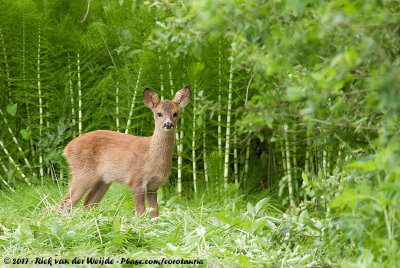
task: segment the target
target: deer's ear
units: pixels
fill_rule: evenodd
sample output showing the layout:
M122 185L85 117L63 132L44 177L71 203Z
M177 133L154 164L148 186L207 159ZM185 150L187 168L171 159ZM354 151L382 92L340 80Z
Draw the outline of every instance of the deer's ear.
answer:
M189 86L185 86L185 87L177 92L174 97L173 102L177 103L180 107L181 108L185 107L189 102L190 100L190 88Z
M148 88L146 88L143 93L143 101L146 106L151 109L153 109L159 102L159 96L154 92Z

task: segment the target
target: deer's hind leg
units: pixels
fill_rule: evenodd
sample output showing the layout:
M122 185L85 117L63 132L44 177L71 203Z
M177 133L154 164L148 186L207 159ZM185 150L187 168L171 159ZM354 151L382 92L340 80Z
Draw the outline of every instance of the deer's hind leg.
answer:
M107 184L101 181L100 181L96 183L91 189L83 202L83 206L87 206L90 208L97 205L102 199L108 190L110 186L110 184Z
M66 209L67 211L71 211L73 207L77 204L84 194L98 182L100 178L99 178L94 174L90 172L72 172L72 176L70 185L69 190L63 198L59 204L61 209Z

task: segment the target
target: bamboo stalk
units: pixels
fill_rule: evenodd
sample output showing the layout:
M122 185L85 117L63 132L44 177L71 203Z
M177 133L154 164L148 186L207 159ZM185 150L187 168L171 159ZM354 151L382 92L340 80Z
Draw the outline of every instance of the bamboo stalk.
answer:
M272 150L271 142L272 141L268 140L268 164L267 181L267 187L270 188L271 188L271 166Z
M250 151L251 139L250 137L247 141L246 146L245 156L244 171L244 179L246 180L248 179L249 167Z
M239 181L238 164L238 151L237 146L238 148L237 141L237 128L235 124L234 131L234 135L233 139L234 147L234 179L235 185L238 185Z
M329 143L326 143L325 146L326 155L325 159L326 163L326 176L329 177L330 175L330 152Z
M310 132L308 127L306 133L307 137L306 142L305 159L305 166L304 168L306 173L308 173L310 170L311 152L311 147Z
M206 138L207 140L206 129L206 122L204 117L203 119L203 160L204 176L205 182L208 183L208 172L207 159Z
M38 41L37 60L37 84L39 103L39 138L40 142L42 141L43 133L43 103L41 85L41 71L40 67L41 61L41 34L40 25L39 23L38 37ZM43 182L44 175L43 162L43 151L41 146L40 145L39 152L39 172L40 178Z
M232 98L232 94L233 74L233 57L231 57L230 60L229 81L228 92L228 96L227 117L226 138L225 150L224 169L224 188L226 188L228 184L229 166L230 141L231 116Z
M325 176L328 176L327 167L327 153L325 149L325 146L324 149L322 153L322 166L323 172Z
M49 117L50 119L49 108L49 103L47 98L45 98L45 102L46 114L46 129L49 133L50 126L50 122Z
M286 178L288 177L287 171L286 156L285 144L284 137L282 137L279 143L280 143L278 146L278 142L276 143L278 147L280 145L281 156L282 158L283 173Z
M294 182L294 191L297 191L298 189L298 185L299 184L295 183L297 178L297 155L296 144L292 144L292 149L293 151L292 155L293 163L292 173L293 177L292 178ZM293 132L295 132L291 135L294 135L290 138L295 141L296 141L296 136L295 131L296 133L296 127L294 123L293 128Z
M77 60L77 66L78 92L78 135L82 135L83 131L82 130L82 95L81 76L81 67L80 54L78 49Z
M196 98L197 89L196 80L194 81L193 98L192 96L193 101L192 112L193 116L192 121L192 163L193 183L193 187L195 194L197 191L197 183L196 185L197 177L197 172L196 153L196 119L197 101L196 103L197 96Z
M208 180L209 182L208 174L207 155L207 146L206 139L207 141L206 126L206 118L204 110L201 114L202 118L202 144L203 162L204 178L207 185L208 187ZM201 102L204 103L204 91L201 97Z
M287 133L287 129L288 127L285 123L284 128L284 137L286 156L286 160L288 180L288 189L289 195L290 207L293 209L295 206L293 195L293 188L292 177L291 168L290 153L288 140Z
M125 132L125 134L128 134L130 129L131 123L133 117L133 113L135 105L138 88L140 81L141 74L142 68L141 66L139 69L137 78L134 93L132 98L130 110L126 127Z
M24 180L28 185L32 185L31 184L28 179L22 171L18 164L17 164L9 153L7 149L6 149L2 140L0 140L0 145L2 148L4 152L8 158L10 162L15 168Z
M177 144L178 142L177 148L178 146L178 167L177 165L178 173L178 180L182 185L182 176L183 158L183 144L184 128L182 127L184 124L184 117L182 117L180 121L181 126L179 127L180 131L180 137L178 134ZM197 186L198 185L194 184L194 191L196 191ZM180 186L180 190L179 194L181 194L182 190L182 186ZM183 68L182 68L183 70L185 69ZM184 73L181 74L184 75ZM172 94L171 98L173 96ZM183 81L185 80L184 78Z
M162 58L161 55L161 48L158 48L159 56L159 64L160 80L160 88L161 94L160 94L161 96L160 97L162 102L164 99L164 91L163 74Z
M74 99L73 84L71 67L70 58L68 53L68 62L69 84L69 91L70 95L71 111L72 125L73 137L77 136L76 135L76 127L75 114Z
M182 154L183 145L181 142L183 138L183 131L181 126L180 128L180 137L178 130L176 133L177 144L178 158L177 168L178 174L177 173L178 187L178 194L182 194L182 161L183 163ZM181 118L181 123L183 126L184 122L184 118Z
M219 43L218 54L219 52L218 61L218 108L217 110L218 120L217 124L218 128L217 136L218 140L218 153L221 158L222 156L222 118L221 114L222 110L222 105L221 100L222 102L221 92L222 82L221 84L222 78L221 61L222 57L221 48L221 42L219 39Z
M175 134L177 147L178 160L177 165L177 188L178 194L182 194L182 160L181 149L180 136L177 128L177 130ZM174 96L174 92L173 88L174 86L172 73L172 69L170 61L170 55L168 51L167 54L167 62L169 77L171 96L172 97ZM182 117L181 122L182 125L184 121ZM183 138L183 134L182 132L182 136Z
M278 171L278 161L276 157L275 158L275 154L274 150L276 150L276 145L277 143L275 139L274 144L275 144L273 147L271 143L271 151L272 161L271 159L272 163L275 177L276 175L277 177Z
M319 147L315 147L314 152L314 172L317 173L319 172L321 168L320 159L321 158L320 155L320 147L318 146Z

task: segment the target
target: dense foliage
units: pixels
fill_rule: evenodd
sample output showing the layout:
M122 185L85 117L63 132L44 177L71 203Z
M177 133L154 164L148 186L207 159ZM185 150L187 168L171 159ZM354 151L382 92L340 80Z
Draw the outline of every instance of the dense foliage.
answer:
M0 254L30 251L41 243L47 245L42 249L54 253L56 247L71 248L76 241L94 243L89 237L105 232L114 246L96 247L96 252L131 253L143 250L127 250L130 242L146 251L148 247L140 243L136 236L148 231L149 245L164 232L177 233L164 241L169 246L156 246L156 250L177 256L202 256L211 261L226 257L221 266L235 261L244 265L263 263L278 265L345 265L394 267L400 264L399 214L400 184L399 95L400 75L399 44L400 6L397 1L344 1L292 1L226 0L176 1L104 0L82 1L48 1L9 0L0 2L0 88L0 126L0 185L3 201L28 191L25 185L45 183L55 199L41 196L34 207L46 210L57 205L57 185L63 188L68 184L68 166L60 153L66 143L79 134L98 129L108 129L140 136L153 134L153 118L140 99L145 86L156 90L162 98L170 99L176 91L189 84L192 90L192 101L183 111L177 131L173 170L167 185L160 190L167 214L159 219L160 229L144 224L145 231L135 228L136 219L126 222L119 217L114 225L110 224L119 208L100 208L87 218L85 212L77 212L77 218L62 224L63 215L37 224L39 216L34 213L30 221L16 227L21 215L8 222L0 217ZM73 221L87 221L93 227L93 221L101 226L90 231L91 236L84 239ZM180 216L185 219L184 240L178 238ZM203 204L208 215L203 223L197 216L203 213ZM233 242L233 247L218 240L219 236ZM218 248L219 254L209 254L208 249ZM222 202L221 207L213 211L212 204ZM48 243L58 237L58 243Z

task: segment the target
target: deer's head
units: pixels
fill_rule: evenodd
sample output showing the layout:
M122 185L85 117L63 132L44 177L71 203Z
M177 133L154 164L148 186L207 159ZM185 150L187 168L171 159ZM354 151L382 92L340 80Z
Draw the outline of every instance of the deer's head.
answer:
M143 93L143 101L146 106L152 110L154 117L155 125L156 129L166 132L174 132L176 128L176 124L181 110L184 107L189 103L190 99L190 90L189 86L185 86L185 87L177 92L174 97L172 101L168 100L160 101L159 96L154 92L148 88L145 89Z

